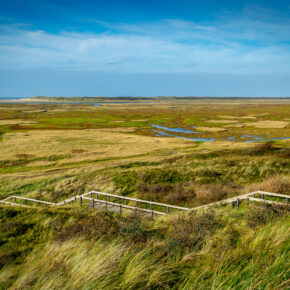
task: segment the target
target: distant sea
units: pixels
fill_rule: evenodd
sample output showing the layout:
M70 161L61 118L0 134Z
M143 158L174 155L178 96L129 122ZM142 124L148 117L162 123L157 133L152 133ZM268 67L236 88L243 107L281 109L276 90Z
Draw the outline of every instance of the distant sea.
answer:
M17 100L22 99L25 97L0 97L0 100Z

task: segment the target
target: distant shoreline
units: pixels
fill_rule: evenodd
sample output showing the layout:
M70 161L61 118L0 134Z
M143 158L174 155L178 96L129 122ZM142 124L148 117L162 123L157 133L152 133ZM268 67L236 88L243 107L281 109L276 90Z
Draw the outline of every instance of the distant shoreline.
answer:
M149 101L156 103L169 102L192 102L192 101L204 103L211 102L227 102L245 102L256 103L254 102L263 103L286 103L290 102L290 97L182 97L168 96L160 97L162 96L152 97L130 97L132 96L124 97L104 97L100 96L96 97L51 97L37 96L39 97L25 98L0 98L0 104L37 104L51 104L49 103L59 104L63 103L68 104L73 104L77 103L84 104L94 104L103 103L101 104L109 103L128 103L126 104L135 103L146 103Z

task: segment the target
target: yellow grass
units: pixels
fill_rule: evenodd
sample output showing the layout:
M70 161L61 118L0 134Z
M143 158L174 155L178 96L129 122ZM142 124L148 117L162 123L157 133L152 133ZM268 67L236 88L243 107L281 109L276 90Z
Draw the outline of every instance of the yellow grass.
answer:
M213 127L197 127L196 129L200 131L209 132L218 132L225 131L227 130L223 128Z
M231 127L242 128L245 126L241 124L229 124L231 125L227 125L223 127Z
M245 116L241 117L235 116L220 116L221 118L234 119L256 119L256 117L254 116Z
M289 122L283 121L276 121L264 120L266 121L261 121L249 123L245 124L248 126L252 126L258 128L284 128L288 126Z
M14 159L16 153L27 154L32 154L36 157L40 157L54 155L64 155L71 154L73 158L69 158L70 162L76 158L85 157L84 159L99 159L118 157L125 157L137 155L147 154L160 149L184 148L193 142L174 138L155 138L144 136L131 135L127 133L119 133L107 130L89 129L78 131L74 130L60 131L32 131L28 133L6 133L0 145L0 160ZM85 153L74 155L73 150L81 150Z
M214 123L235 123L239 121L235 120L208 120L205 122Z
M5 120L0 120L0 125L11 125L26 124L35 124L38 122L34 121L27 121L19 119L9 119Z

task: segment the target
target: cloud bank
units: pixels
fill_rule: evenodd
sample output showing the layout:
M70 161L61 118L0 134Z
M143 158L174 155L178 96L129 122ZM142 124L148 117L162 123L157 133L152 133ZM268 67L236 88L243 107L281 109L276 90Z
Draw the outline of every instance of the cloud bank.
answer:
M27 26L19 24L0 26L0 61L2 69L62 69L107 72L134 73L225 73L251 74L268 73L290 74L290 33L290 21L286 19L267 21L256 20L252 17L243 17L235 19L224 19L209 23L197 23L175 19L165 19L158 22L133 24L119 23L107 23L96 20L87 20L97 22L105 28L105 33L86 33L63 31L57 34L53 34L45 31L32 29Z

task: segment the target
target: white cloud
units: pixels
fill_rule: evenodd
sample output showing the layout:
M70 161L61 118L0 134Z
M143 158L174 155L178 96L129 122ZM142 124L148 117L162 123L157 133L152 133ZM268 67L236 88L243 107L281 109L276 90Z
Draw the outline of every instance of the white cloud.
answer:
M178 20L164 20L158 23L151 23L136 25L121 24L115 25L101 23L110 29L115 31L101 34L63 32L59 34L53 34L38 30L32 30L18 25L0 26L0 63L2 68L19 68L23 69L32 68L87 70L111 72L123 72L132 73L136 72L149 73L181 72L210 73L290 73L290 60L289 47L286 43L284 47L272 40L276 37L269 37L277 30L281 30L279 25L268 27L264 33L271 35L267 38L272 43L251 45L245 43L240 39L253 40L259 38L256 31L250 29L251 25L249 21L244 24L240 21L233 21L228 29L229 22L216 25L212 24L200 24ZM288 40L283 29L278 40Z

